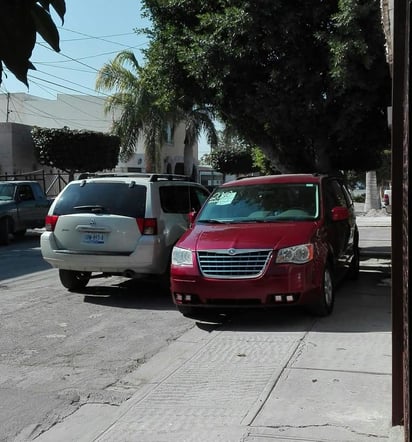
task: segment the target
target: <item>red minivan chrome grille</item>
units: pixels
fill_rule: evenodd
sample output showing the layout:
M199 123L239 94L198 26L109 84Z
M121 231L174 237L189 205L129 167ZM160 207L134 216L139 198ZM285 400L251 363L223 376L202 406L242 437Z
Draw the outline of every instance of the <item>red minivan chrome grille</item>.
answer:
M204 276L224 279L222 278L238 279L256 277L260 276L264 271L268 262L272 255L272 250L261 249L255 250L239 250L230 249L226 250L220 250L198 251L197 253L200 270Z
M137 221L138 226L140 231L142 235L156 235L157 233L157 219L155 218L138 218Z

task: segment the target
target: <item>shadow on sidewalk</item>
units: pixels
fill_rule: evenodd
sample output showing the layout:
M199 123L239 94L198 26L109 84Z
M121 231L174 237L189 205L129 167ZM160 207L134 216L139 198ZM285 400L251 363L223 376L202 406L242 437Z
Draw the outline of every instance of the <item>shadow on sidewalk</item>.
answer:
M331 333L356 333L391 332L390 269L386 266L368 262L368 265L361 265L359 279L355 281L345 281L337 289L334 310L330 316L321 318L313 316L304 309L296 307L279 307L271 309L253 309L249 308L207 312L195 319L198 328L209 331L219 328L220 330L238 332L283 332L288 333L292 332L319 331Z

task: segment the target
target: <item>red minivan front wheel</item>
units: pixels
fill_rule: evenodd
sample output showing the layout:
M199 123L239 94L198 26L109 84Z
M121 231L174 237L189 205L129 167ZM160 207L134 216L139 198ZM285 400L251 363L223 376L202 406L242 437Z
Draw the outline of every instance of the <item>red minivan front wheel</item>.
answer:
M319 299L316 303L312 304L309 308L311 312L317 316L327 316L331 314L333 310L335 293L334 295L334 288L332 276L330 266L326 263L323 274L322 283L319 292Z

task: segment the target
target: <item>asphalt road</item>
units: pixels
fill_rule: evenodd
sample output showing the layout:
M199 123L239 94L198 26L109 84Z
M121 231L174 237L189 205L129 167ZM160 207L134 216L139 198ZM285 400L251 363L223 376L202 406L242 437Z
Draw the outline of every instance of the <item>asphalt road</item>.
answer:
M131 372L193 326L193 322L183 317L174 307L169 294L162 291L154 284L115 278L93 280L82 293L71 293L61 286L56 268L42 271L41 266L21 265L20 253L30 261L38 252L34 241L29 239L24 242L28 247L25 251L22 243L15 243L1 250L1 258L3 263L8 259L12 260L6 274L20 277L0 280L0 442L13 442L17 435L27 432L33 436L52 426L72 413L83 405L89 403L120 404L134 393L136 386L123 381L126 375ZM13 272L13 267L22 269Z
M40 236L42 231L40 230L29 230L24 237L13 238L10 244L6 246L0 246L0 285L2 280L13 278L40 271L51 268L51 266L42 258L39 243Z

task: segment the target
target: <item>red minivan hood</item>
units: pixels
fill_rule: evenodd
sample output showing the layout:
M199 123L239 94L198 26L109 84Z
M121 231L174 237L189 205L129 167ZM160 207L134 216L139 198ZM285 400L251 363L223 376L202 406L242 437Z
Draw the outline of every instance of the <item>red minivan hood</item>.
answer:
M310 242L318 227L318 223L313 221L307 222L289 222L285 223L252 223L230 224L204 224L198 223L191 229L186 232L178 242L179 246L193 250L228 249L228 248L243 249L278 249L294 245L303 244Z

